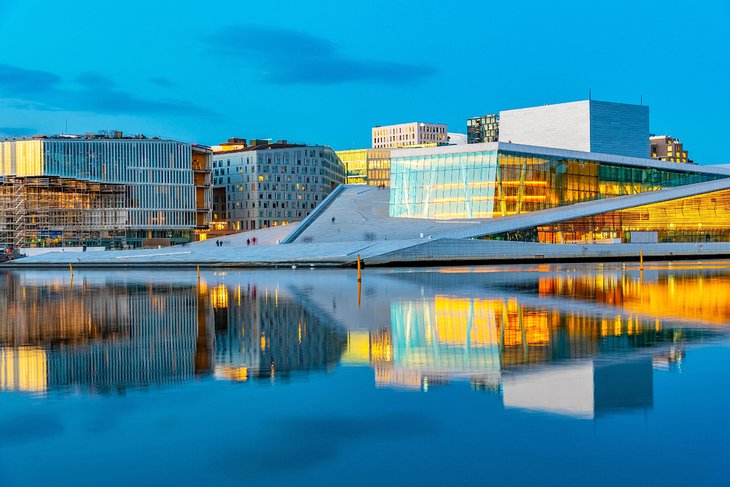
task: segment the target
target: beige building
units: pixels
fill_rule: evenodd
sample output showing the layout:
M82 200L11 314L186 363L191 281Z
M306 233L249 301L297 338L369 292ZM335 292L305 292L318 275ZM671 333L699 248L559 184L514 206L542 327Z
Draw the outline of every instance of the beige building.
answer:
M683 149L683 144L679 139L665 135L659 136L650 136L650 142L651 158L670 162L689 163L694 162L688 158L688 152Z
M418 122L400 124L383 126L377 126L372 128L372 148L396 148L429 145L448 145L448 126L445 124L437 124Z

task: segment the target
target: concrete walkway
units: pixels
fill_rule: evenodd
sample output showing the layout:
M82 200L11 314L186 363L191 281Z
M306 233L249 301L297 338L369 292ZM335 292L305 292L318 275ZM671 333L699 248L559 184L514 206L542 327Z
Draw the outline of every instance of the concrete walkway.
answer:
M638 260L640 252L648 259L660 259L730 257L730 243L618 244L549 244L479 240L468 237L507 231L535 224L534 218L550 221L591 214L619 204L631 206L629 200L639 200L643 203L659 201L676 196L678 188L575 205L568 210L560 208L496 219L448 221L388 218L388 191L371 187L350 185L345 187L320 216L312 221L291 244L277 244L296 229L296 225L254 231L185 245L159 249L76 253L51 253L1 264L0 268L40 268L55 267L128 268L165 267L169 268L220 267L345 266L354 265L359 254L367 265L418 265L431 264L516 262ZM727 187L730 181L712 182L680 188L683 192L715 190ZM257 245L246 245L246 239L257 238ZM216 240L223 242L223 246L216 246Z

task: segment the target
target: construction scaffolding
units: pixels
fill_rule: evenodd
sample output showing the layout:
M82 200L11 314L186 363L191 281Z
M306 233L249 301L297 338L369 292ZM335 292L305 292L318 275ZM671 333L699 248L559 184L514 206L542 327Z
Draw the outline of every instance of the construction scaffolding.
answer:
M33 247L96 246L111 248L123 248L126 243L125 235L128 218L125 206L125 186L120 184L108 184L68 178L50 177L0 178L0 247L12 248Z

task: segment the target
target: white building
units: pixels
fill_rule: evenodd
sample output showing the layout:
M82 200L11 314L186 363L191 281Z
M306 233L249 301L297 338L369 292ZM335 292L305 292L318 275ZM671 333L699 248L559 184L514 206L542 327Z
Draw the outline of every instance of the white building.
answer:
M460 133L456 133L448 132L448 139L449 145L464 145L468 143L467 134Z
M517 144L644 158L649 158L649 106L589 100L581 101L504 111L500 111L499 134L499 141Z
M408 123L384 126L377 126L372 128L372 148L394 148L427 145L448 145L448 126L445 124L437 124L417 122Z

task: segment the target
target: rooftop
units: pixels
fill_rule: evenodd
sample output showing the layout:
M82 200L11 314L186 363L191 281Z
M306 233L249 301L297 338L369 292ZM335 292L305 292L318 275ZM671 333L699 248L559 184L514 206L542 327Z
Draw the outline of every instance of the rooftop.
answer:
M489 143L478 143L462 145L451 145L422 148L412 148L408 147L391 149L391 158L413 157L437 154L450 154L470 152L501 151L515 152L546 156L553 156L609 163L628 166L653 168L674 171L730 175L729 170L718 165L686 165L649 158L643 158L600 153L534 146L504 142L493 142Z
M172 141L172 139L164 139L156 136L148 137L143 134L124 135L122 131L110 130L103 130L95 133L89 132L82 134L69 134L65 133L57 134L39 134L8 137L0 137L0 141L13 141L36 140L161 140Z

